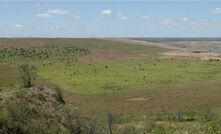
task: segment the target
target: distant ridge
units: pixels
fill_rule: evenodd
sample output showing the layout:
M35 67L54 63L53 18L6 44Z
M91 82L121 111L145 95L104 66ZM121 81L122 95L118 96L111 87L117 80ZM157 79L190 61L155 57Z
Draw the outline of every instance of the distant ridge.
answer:
M160 42L163 41L171 42L176 41L221 41L221 37L210 37L212 38L208 37L196 37L190 38L192 37L184 38L178 37L180 38L174 37L166 37L160 38L162 37L158 38L159 37L153 38L137 37L135 38L128 38L130 39L144 41Z

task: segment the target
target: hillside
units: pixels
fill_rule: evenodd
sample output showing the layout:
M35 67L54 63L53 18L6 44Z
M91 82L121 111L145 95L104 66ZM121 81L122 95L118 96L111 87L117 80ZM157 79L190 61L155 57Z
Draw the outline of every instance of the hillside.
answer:
M1 93L0 98L0 134L10 134L14 133L19 134L38 134L71 133L93 133L95 130L95 124L94 120L90 117L82 114L75 105L64 101L62 98L61 93L57 90L44 86L39 86L23 89L15 89L7 91Z

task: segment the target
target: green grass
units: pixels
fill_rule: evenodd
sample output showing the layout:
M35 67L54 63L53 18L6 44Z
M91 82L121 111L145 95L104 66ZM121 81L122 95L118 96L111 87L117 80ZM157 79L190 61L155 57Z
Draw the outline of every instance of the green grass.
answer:
M18 84L21 84L21 79L20 81L19 73L16 67L15 66L2 63L0 63L0 87L1 89L14 87L15 86Z
M147 113L152 113L153 118L158 118L154 121L158 126L150 129L157 131L164 131L160 126L166 127L169 132L171 127L177 133L183 133L187 131L191 133L198 132L203 132L210 122L203 119L206 114L211 115L205 108L211 108L216 115L215 119L221 119L221 111L220 107L221 101L221 61L209 61L193 59L166 59L160 57L162 52L169 51L166 49L129 43L100 39L0 39L0 91L6 89L14 89L22 84L18 67L20 65L26 63L35 65L38 69L38 76L36 84L44 84L56 87L60 87L64 96L66 101L71 103L78 107L82 113L88 113L97 119L102 125L106 126L106 119L108 111L114 114L114 120L113 125L115 133L123 133L122 126L129 125L133 127L138 126L138 129L143 129L146 125L151 124ZM178 122L176 116L178 111L182 112L183 121ZM106 56L106 52L114 54L114 58ZM144 132L139 130L138 133Z
M217 62L190 60L177 60L167 59L159 60L155 59L153 60L109 60L87 61L82 61L78 62L74 61L69 61L67 65L67 63L58 62L52 65L36 64L40 69L39 75L44 79L57 84L67 90L73 92L90 94L91 93L96 93L110 91L114 91L132 89L138 89L158 84L162 85L180 83L188 84L194 81L208 80L221 78L221 69L220 71L221 63Z
M5 58L0 58L0 89L10 88L16 85L21 85L21 79L17 67L22 64L27 63L35 65L38 69L38 82L50 84L58 86L63 90L65 96L70 102L74 103L84 111L103 118L108 111L126 116L125 122L131 122L136 124L136 118L143 117L146 112L151 111L164 111L162 110L175 111L185 109L190 109L201 108L205 106L210 106L218 110L221 102L221 92L220 88L221 84L221 61L204 61L195 59L164 59L159 57L166 49L150 46L146 46L116 41L93 39L0 39L0 45L1 55L5 54ZM66 52L66 47L79 48L90 51L87 56L82 58L82 53L78 51L71 51L71 53ZM100 57L91 59L87 57L93 56L97 54L95 50L100 50L104 51ZM105 51L114 52L116 58L106 58ZM127 101L134 98L147 98L147 100L141 101ZM21 55L19 48L25 49L25 55ZM146 56L147 58L137 56L137 54ZM125 54L124 57L118 58L121 54ZM43 52L47 52L48 58ZM38 55L43 56L41 59ZM59 47L59 52L56 51ZM16 56L11 57L12 54ZM130 58L125 57L129 55ZM149 58L150 56L155 58ZM28 58L30 56L33 58Z
M165 51L164 49L150 46L143 46L134 44L130 44L116 41L96 39L0 39L0 61L2 62L0 71L1 73L0 77L1 79L0 87L9 87L16 84L20 84L20 80L17 80L19 74L16 68L18 64L26 62L31 64L32 62L41 68L41 64L45 66L48 64L52 64L55 62L61 62L59 61L66 62L67 65L70 60L74 60L78 57L84 55L92 55L97 54L93 52L94 49L98 50L102 50L107 51L105 50L117 51L117 52L130 54L133 56L134 53L147 54L151 56L158 56L161 52ZM65 85L69 83L69 77L61 74L55 80L59 78L64 77L64 79L60 80L59 84L63 85L65 84L64 88L69 87L68 89L72 88L73 84L69 85ZM57 72L56 68L65 69L66 65L58 63L52 66L55 68L42 68L43 69L54 69L49 71L50 73ZM103 78L99 76L95 78L91 76L85 81L90 81L90 78L101 82ZM78 86L79 85L83 85L82 82L85 82L80 78L73 79L74 80L79 82ZM99 61L98 66L99 68L103 68L103 65L107 63L104 62L102 66L102 61ZM82 66L89 63L80 61L79 62L83 64L78 66ZM97 83L91 80L91 83L87 84L96 85ZM87 72L83 72L82 76L85 77L86 73ZM92 72L96 71L96 66ZM11 64L11 67L8 67L8 64ZM100 86L109 86L101 84ZM53 78L53 75L48 76ZM85 69L88 67L85 65ZM57 73L63 73L62 71ZM67 81L63 80L67 78ZM79 89L79 86L75 87ZM73 70L68 69L72 72ZM42 75L43 79L45 77ZM84 86L80 88L85 88ZM107 80L104 81L107 82Z

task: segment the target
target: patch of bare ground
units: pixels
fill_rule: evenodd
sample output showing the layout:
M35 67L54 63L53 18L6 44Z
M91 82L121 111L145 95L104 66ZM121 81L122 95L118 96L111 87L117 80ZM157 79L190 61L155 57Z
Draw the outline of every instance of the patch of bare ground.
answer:
M126 99L127 102L140 101L145 101L152 100L152 98L150 97L136 97L138 98L134 98Z
M173 41L171 42L163 42L163 43L168 45L171 46L180 48L188 50L193 50L193 51L197 50L202 51L213 52L220 53L221 51L221 41Z
M163 55L168 58L179 57L190 57L197 58L202 60L217 59L221 60L221 54L219 53L206 52L196 51L171 51L167 52L164 52Z
M163 57L169 58L178 57L190 57L197 58L202 60L217 59L221 60L221 53L215 52L210 51L210 49L216 49L216 48L221 46L216 44L220 44L220 41L212 41L214 42L208 41L204 41L186 42L174 42L170 43L166 42L158 42L140 41L131 39L117 38L115 39L110 39L113 40L140 45L151 46L153 46L163 48L169 50L167 51L162 53ZM219 51L218 49L217 51Z

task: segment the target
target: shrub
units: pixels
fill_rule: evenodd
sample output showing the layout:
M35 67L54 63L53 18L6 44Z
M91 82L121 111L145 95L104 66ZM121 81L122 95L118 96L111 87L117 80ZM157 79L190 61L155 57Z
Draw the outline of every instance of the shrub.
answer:
M59 102L63 104L65 104L65 100L64 99L63 94L60 87L55 87L56 93L55 97L57 100Z
M41 112L39 112L39 108L34 105L30 105L27 100L22 100L18 99L20 100L15 100L11 102L7 102L0 112L0 133L5 134L14 134L12 133L21 134L40 134L55 133L59 130L57 130L58 126L57 125L50 122L50 120L48 120L45 118L43 118Z
M95 120L91 117L81 113L80 111L77 111L75 106L71 104L60 105L59 103L55 101L54 97L45 93L49 93L39 89L37 93L35 89L30 90L21 89L15 92L15 96L8 98L4 103L0 105L0 134L53 134L57 133L78 134L94 134L101 131L98 130L98 126ZM43 100L37 96L40 91L44 98L47 97L47 99Z
M217 122L219 121L213 120L211 121L209 121L206 126L205 129L205 133L208 134L219 134L221 131L219 130L220 126L221 125Z
M31 87L33 83L32 84L33 80L35 80L37 76L37 68L35 66L27 64L23 64L25 65L21 65L19 68L21 73L21 76L23 81L24 87Z
M65 121L64 124L67 129L68 129L71 134L93 134L97 132L98 127L96 121L92 119L92 118L88 116L83 116L85 115L78 113L80 112L69 107L64 107L65 111L65 118L64 116Z

